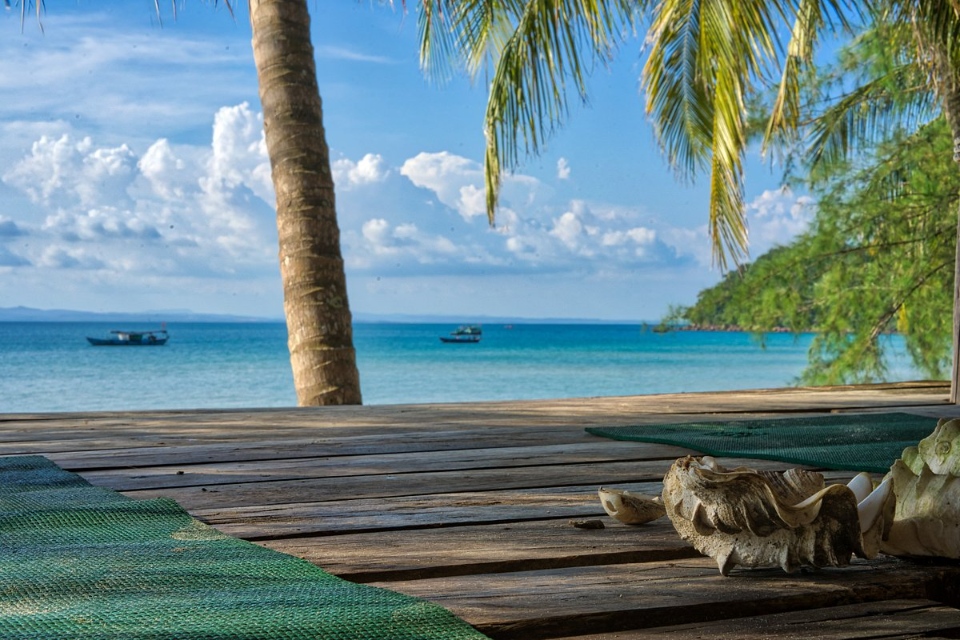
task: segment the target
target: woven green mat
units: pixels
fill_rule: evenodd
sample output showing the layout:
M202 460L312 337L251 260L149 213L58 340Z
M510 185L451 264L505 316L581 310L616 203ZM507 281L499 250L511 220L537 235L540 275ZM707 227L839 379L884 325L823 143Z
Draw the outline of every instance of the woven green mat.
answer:
M885 473L906 447L915 445L934 430L937 419L903 413L881 414L840 414L818 417L760 419L741 421L719 421L678 424L586 428L589 433L618 440L647 442L676 445L714 456L768 459L832 469Z
M97 488L39 456L0 458L0 639L67 639L286 640L408 640L418 639L473 640L485 637L442 607L392 591L343 581L302 560L227 536L192 518L172 499L134 500L107 489Z

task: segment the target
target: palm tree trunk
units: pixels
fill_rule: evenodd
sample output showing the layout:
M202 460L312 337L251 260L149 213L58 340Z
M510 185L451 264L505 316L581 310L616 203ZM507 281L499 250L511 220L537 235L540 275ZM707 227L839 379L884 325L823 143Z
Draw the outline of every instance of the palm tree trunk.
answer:
M257 70L266 139L276 196L280 270L284 291L284 304L293 377L300 406L361 403L360 384L352 338L352 325L335 207L334 188L322 119L322 107L317 83L306 0L249 0L254 58Z

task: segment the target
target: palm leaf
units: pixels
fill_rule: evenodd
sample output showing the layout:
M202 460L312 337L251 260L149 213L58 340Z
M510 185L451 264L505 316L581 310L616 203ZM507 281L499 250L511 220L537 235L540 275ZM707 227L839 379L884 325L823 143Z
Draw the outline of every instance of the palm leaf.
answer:
M919 58L913 31L908 25L879 23L852 42L845 51L846 61L838 71L845 84L853 87L838 97L829 98L827 107L820 110L811 126L810 143L807 154L809 166L813 168L822 163L833 163L854 155L878 141L889 137L894 130L913 131L934 119L939 111L937 97L930 82L930 76L923 60Z
M742 158L747 144L747 99L780 49L776 34L778 25L783 22L786 9L777 3L758 0L664 0L659 6L651 31L651 46L643 76L647 99L647 111L651 115L664 155L683 177L690 179L700 170L710 171L710 198L709 213L714 263L725 270L728 256L739 264L746 255L747 233L743 202Z
M610 0L467 0L461 3L450 0L425 0L420 13L421 60L424 67L441 76L448 72L452 54L458 54L468 72L475 75L488 65L493 69L484 127L486 137L485 170L487 213L493 224L498 199L502 173L517 168L522 156L536 154L553 131L564 122L568 108L568 93L571 87L584 102L587 95L586 78L596 65L605 63L632 29L638 13L650 1Z

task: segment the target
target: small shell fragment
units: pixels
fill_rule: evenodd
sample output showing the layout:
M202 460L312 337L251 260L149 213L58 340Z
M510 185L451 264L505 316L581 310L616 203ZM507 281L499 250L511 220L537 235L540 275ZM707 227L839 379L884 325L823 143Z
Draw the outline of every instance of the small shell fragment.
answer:
M601 487L598 492L601 503L607 514L626 524L637 525L650 522L666 515L665 507L660 496L651 496L640 494L633 494L626 490L607 488Z

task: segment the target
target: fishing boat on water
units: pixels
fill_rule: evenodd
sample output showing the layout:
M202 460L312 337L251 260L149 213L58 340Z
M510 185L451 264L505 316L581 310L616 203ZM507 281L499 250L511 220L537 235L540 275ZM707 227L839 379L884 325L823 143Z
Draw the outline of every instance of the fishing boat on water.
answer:
M440 336L441 342L448 343L478 343L482 335L482 330L480 326L476 325L463 325L446 336Z
M164 329L151 331L136 331L114 330L110 332L110 337L102 338L87 337L88 342L94 346L162 346L168 341L169 337L168 332Z

